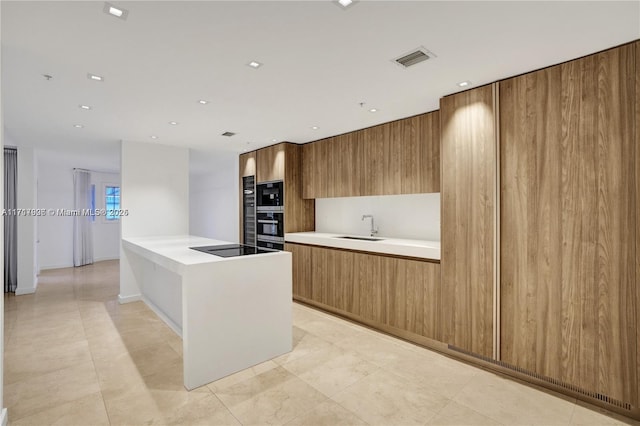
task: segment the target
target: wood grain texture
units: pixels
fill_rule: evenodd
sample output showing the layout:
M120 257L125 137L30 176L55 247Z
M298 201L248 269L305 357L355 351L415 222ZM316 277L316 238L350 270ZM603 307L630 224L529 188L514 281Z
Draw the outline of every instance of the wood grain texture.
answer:
M285 173L285 152L286 142L259 149L256 153L256 183L265 182L276 180L283 180Z
M635 85L636 89L635 104L635 114L636 112L634 133L635 139L635 192L636 196L635 205L636 229L635 247L636 253L636 282L640 277L640 219L640 181L640 41L634 43L635 53L635 74L636 78ZM636 368L637 376L637 402L636 407L640 407L640 310L640 286L636 284L636 348L637 364Z
M634 95L636 68L633 46L629 45L508 80L500 83L501 129L501 194L502 360L570 384L633 404L638 402L637 291L637 181L635 124L637 117Z
M383 267L383 286L385 291L384 300L386 304L385 314L386 318L384 323L390 326L432 339L441 340L441 328L439 320L440 298L440 265L434 263L392 258L386 258Z
M492 357L493 347L494 225L496 181L495 169L496 141L493 89L490 85L442 98L440 103L442 175L441 182L441 208L442 252L441 257L442 279L442 318L444 342L480 355Z
M303 185L302 182L302 166L303 146L289 143L283 143L284 153L284 189L285 211L284 221L285 227L284 232L294 232L315 231L315 200L307 200L302 198Z
M239 158L240 163L239 164L240 178L248 176L255 176L256 172L256 151L245 153L240 155Z
M402 155L401 163L402 167L401 188L400 192L404 194L440 192L440 125L439 110L430 113L418 115L402 121L403 125L397 132L402 136L394 144Z
M562 333L561 309L562 291L553 279L561 273L560 255L563 241L559 238L562 207L560 195L561 168L557 161L561 156L561 95L560 91L561 69L557 66L500 82L501 212L501 357L503 361L552 377L560 377L562 358L560 340Z
M386 195L412 193L438 192L440 175L439 112L435 111L430 113L395 121L306 144L303 149L303 198L319 198L370 195Z
M307 298L312 298L312 270L311 247L303 245L289 244L285 244L285 250L292 253L292 272L293 294L294 298L298 297Z
M256 151L242 154L239 157L239 228L239 240L241 243L244 239L244 229L243 214L244 208L243 201L243 177L251 176L255 176L256 172Z
M440 339L439 308L440 284L440 265L436 263L344 250L290 243L284 247L294 255L294 297L304 301L313 301L351 315L355 318L382 328L388 325L395 330L406 332L410 335L421 336L436 340ZM310 288L295 280L307 280L307 271L310 271ZM305 263L301 267L298 262Z

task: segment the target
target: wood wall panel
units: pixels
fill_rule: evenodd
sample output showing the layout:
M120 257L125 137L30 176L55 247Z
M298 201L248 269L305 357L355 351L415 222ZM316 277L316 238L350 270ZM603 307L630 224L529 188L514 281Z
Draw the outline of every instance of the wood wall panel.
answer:
M493 298L496 178L496 138L493 84L443 98L440 103L442 175L441 184L441 212L442 248L441 257L442 279L442 317L444 342L474 353L491 357L493 353Z
M637 165L635 156L634 121L636 117L634 93L636 67L633 47L629 45L508 80L500 83L501 145L501 246L502 360L549 377L629 403L638 402L637 376L638 372L636 306Z

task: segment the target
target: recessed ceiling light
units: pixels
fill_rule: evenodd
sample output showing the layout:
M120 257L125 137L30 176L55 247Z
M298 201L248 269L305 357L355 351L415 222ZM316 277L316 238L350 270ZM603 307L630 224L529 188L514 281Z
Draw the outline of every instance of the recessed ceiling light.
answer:
M374 113L378 111L376 108L373 108L369 109L369 112Z
M90 110L92 109L91 106L85 105L79 105L79 109L80 108L84 110Z
M312 126L311 129L316 130L320 129L319 128L318 126Z
M156 140L154 139L158 139L158 137L154 135L150 136L150 138Z
M247 64L247 65L255 69L256 69L262 66L263 64L259 62L255 61L252 61Z
M128 15L128 11L125 9L121 7L116 6L106 1L103 8L103 12L110 15L118 18L123 20L127 20L126 19Z
M463 81L456 84L460 87L466 87L470 85L472 83L469 81Z
M202 105L205 105L209 103L211 101L203 100L198 100L198 103Z
M87 76L90 80L97 81L104 81L104 77L96 75L89 73L88 72Z
M337 0L333 2L344 10L348 9L354 5L358 1L350 0Z
M174 121L170 121L169 124L174 126L179 124L178 122Z
M84 127L83 125L79 124L73 124L75 125L72 127L77 128L79 129Z
M272 139L272 142L277 142L277 139Z

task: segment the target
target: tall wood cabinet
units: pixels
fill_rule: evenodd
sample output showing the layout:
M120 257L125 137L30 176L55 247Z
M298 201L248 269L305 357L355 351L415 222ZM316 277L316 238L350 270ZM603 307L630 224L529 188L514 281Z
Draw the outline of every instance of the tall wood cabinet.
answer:
M442 172L441 191L441 212L442 324L443 341L458 349L489 357L494 356L494 321L495 249L496 191L496 135L495 88L493 84L442 98L440 103Z
M256 151L244 153L239 156L239 189L240 193L239 200L239 242L244 242L244 219L243 212L244 208L243 185L243 177L255 176L256 172Z
M301 170L302 152L302 146L285 142L240 155L240 183L242 183L242 177L256 175L256 183L278 180L283 180L285 205L284 218L285 232L294 232L313 231L315 227L315 201L302 199L302 174ZM240 194L240 239L242 242L242 194Z
M638 260L638 175L639 161L637 87L637 45L628 45L500 82L500 168L501 228L500 232L501 320L501 358L504 362L623 403L638 405Z
M318 198L372 195L384 195L439 192L440 184L439 111L427 113L318 141L303 145L303 198Z

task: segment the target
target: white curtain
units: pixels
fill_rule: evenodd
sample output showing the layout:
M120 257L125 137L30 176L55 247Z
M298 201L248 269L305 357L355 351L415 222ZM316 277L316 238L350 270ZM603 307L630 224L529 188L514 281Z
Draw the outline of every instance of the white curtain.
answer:
M83 210L91 209L92 205L91 194L91 175L89 171L80 169L74 169L74 208L79 214L74 215L74 266L81 266L93 263L93 232L91 220L91 216L82 214Z
M15 292L17 285L17 214L7 213L4 217L4 292ZM17 150L14 148L4 148L4 209L17 209L17 204L16 186L17 184Z

